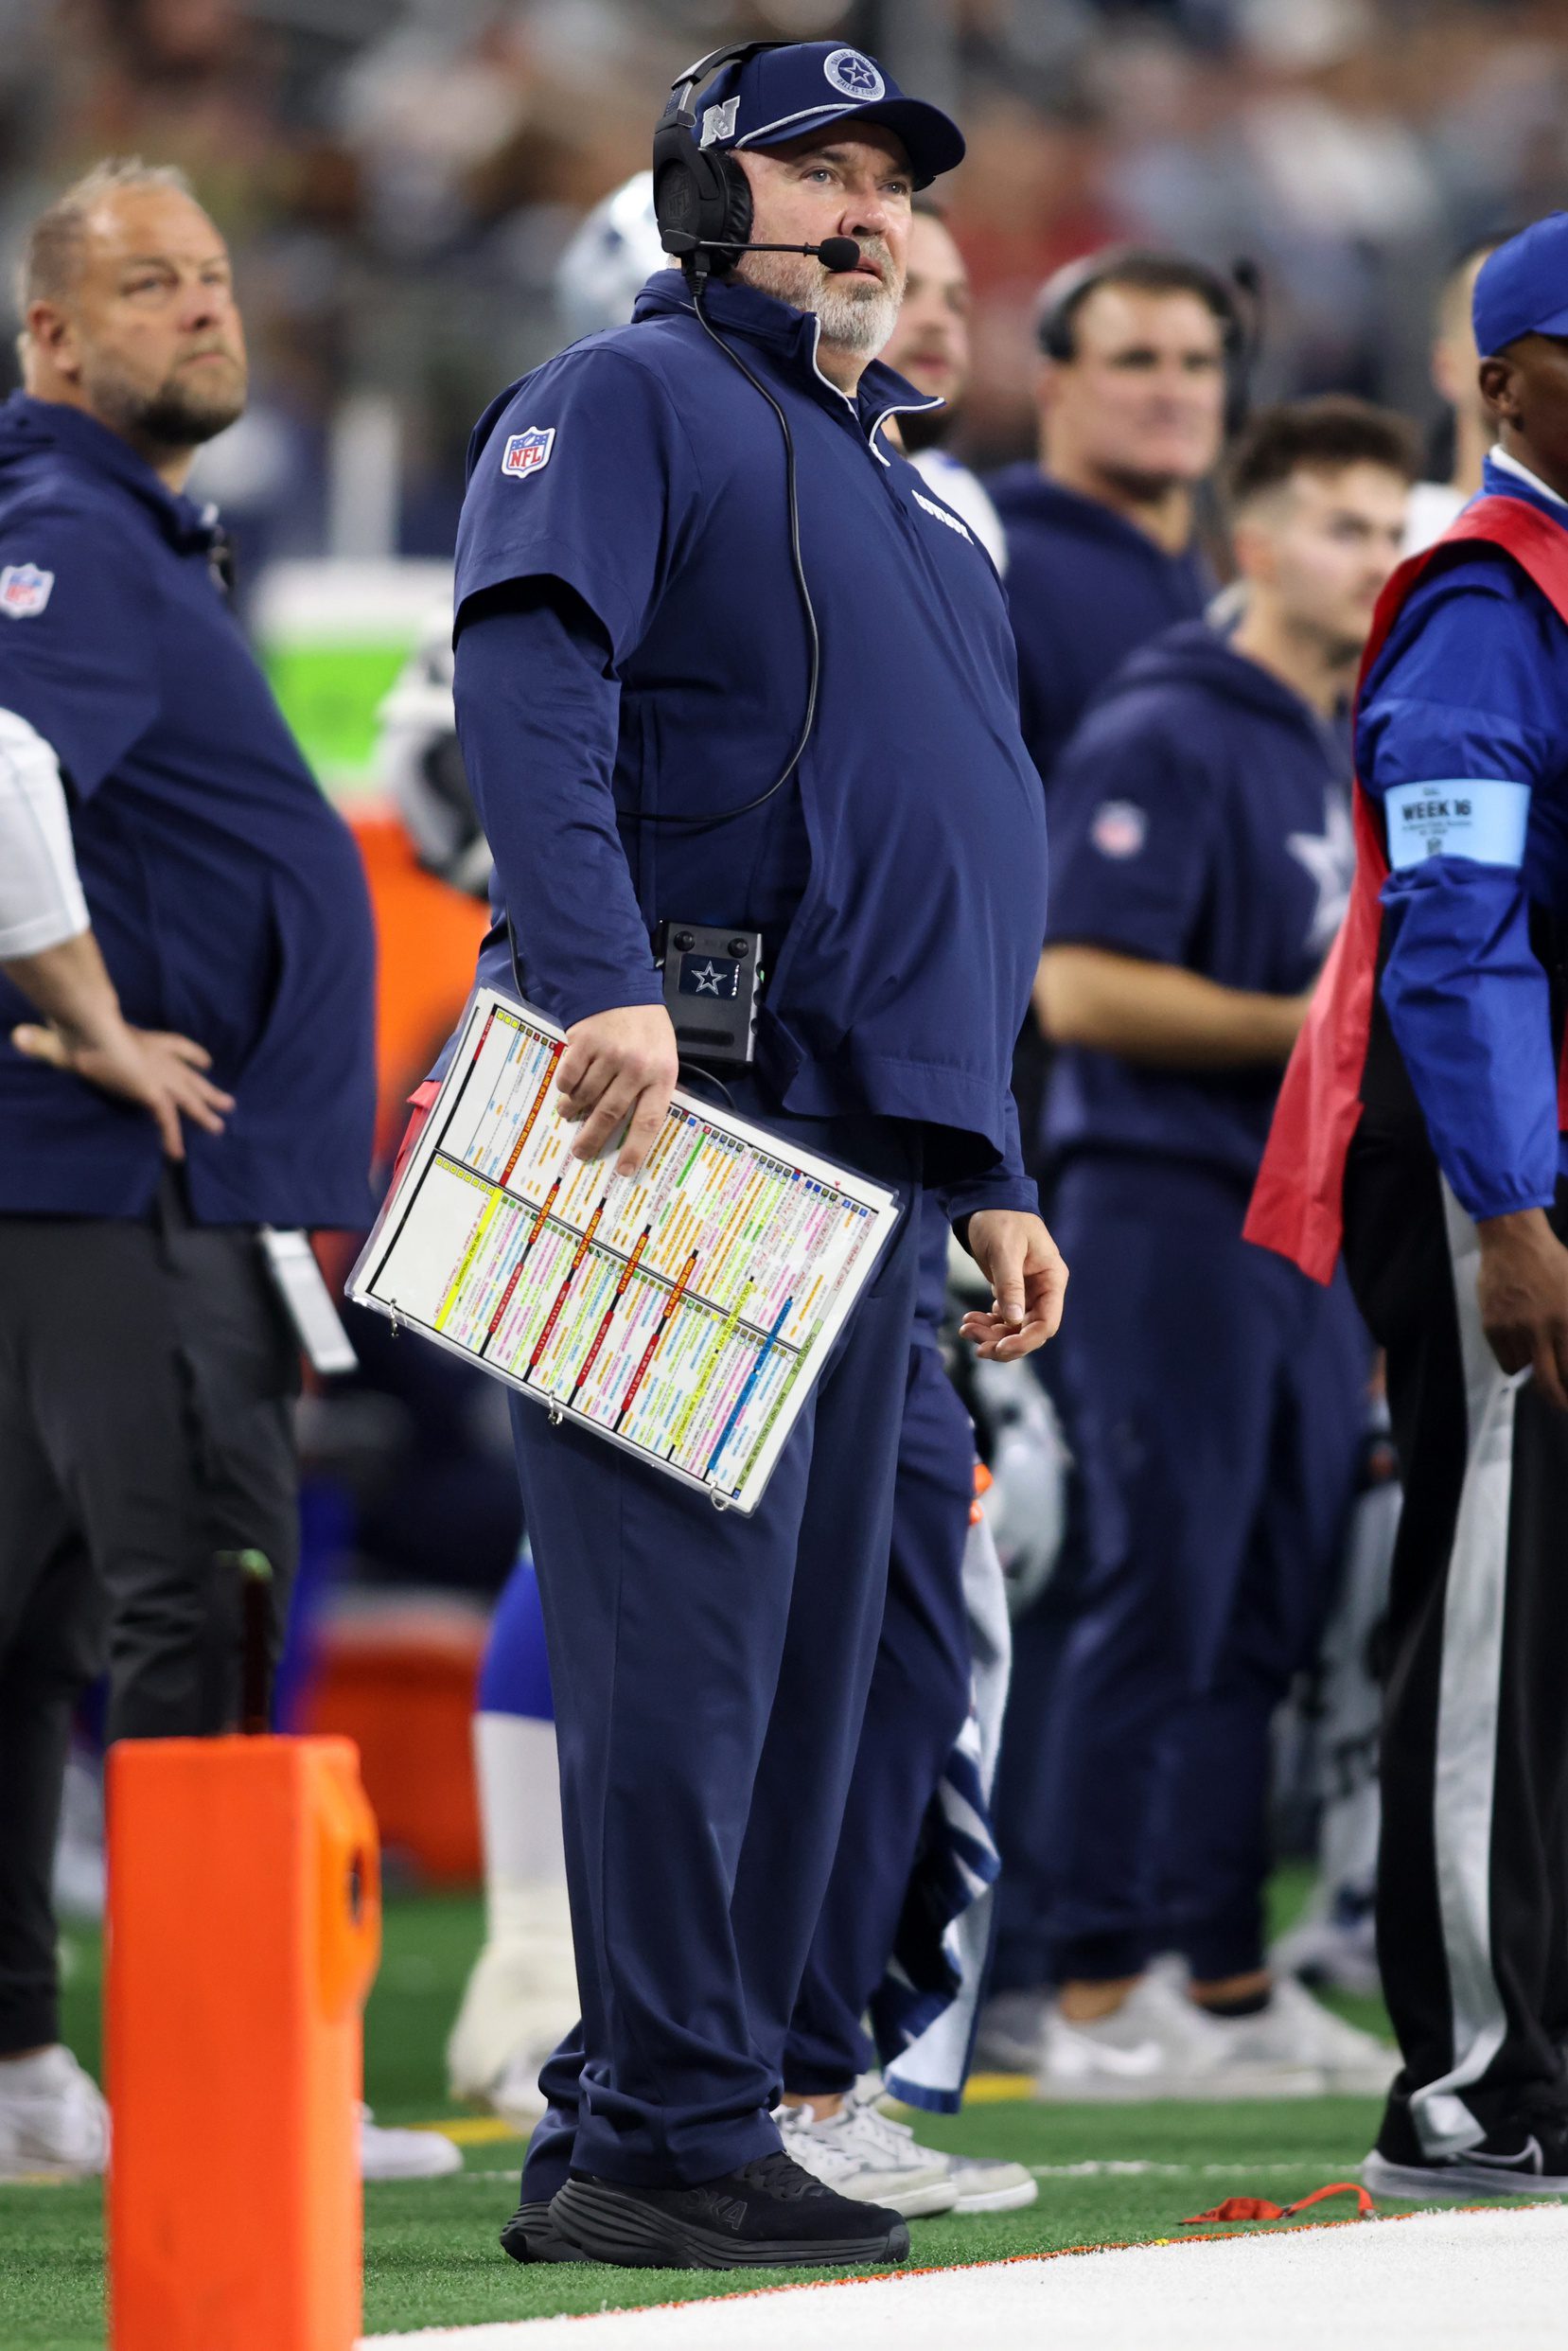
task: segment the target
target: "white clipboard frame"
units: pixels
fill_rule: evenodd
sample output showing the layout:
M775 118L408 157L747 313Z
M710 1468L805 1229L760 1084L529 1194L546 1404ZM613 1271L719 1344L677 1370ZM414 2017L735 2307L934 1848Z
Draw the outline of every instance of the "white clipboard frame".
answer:
M593 1163L570 1160L575 1128L560 1115L553 1085L540 1090L523 1131L526 1140L540 1118L539 1145L513 1185L483 1174L450 1148L516 1052L564 1045L562 1028L512 996L483 987L472 998L437 1097L344 1286L348 1299L484 1370L559 1420L573 1423L744 1516L756 1510L796 1420L850 1314L873 1274L901 1212L895 1193L678 1087L668 1119L750 1154L765 1180L785 1172L842 1204L838 1247L850 1253L818 1310L781 1335L791 1299L770 1333L741 1322L741 1305L668 1278L596 1238L597 1215L585 1228L552 1213L555 1193L543 1179L564 1170L602 1169L604 1199L616 1196L612 1234L623 1212L631 1212L657 1162L657 1144L642 1176L618 1177L608 1153ZM722 1345L751 1345L756 1357L707 1470L698 1471L575 1405L546 1378L484 1354L502 1317L499 1309L480 1347L437 1326L429 1282L436 1218L446 1217L458 1256L441 1317L482 1264L499 1273L501 1259L475 1261L488 1220L498 1211L518 1212L510 1239L528 1222L531 1232L510 1278L514 1284L530 1251L548 1228L577 1240L573 1262L549 1320L553 1329L581 1266L597 1259L602 1282L612 1260L623 1266L621 1285L604 1315L601 1340L626 1287L637 1278L668 1293L659 1327L686 1313L707 1315L713 1364ZM486 1208L475 1205L470 1239L463 1253L449 1208L438 1210L425 1184L433 1168L494 1195ZM745 1410L753 1385L771 1359L782 1364L762 1427L753 1427ZM644 1380L643 1367L621 1411L624 1419Z

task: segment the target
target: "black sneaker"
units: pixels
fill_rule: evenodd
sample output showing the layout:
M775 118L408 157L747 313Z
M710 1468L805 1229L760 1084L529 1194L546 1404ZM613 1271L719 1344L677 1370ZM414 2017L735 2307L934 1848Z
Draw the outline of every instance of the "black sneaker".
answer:
M1506 2108L1496 2099L1486 2100L1488 2112L1476 2117L1487 2124L1485 2134L1475 2145L1451 2154L1432 2156L1423 2149L1409 2111L1408 2094L1397 2089L1390 2094L1376 2147L1362 2166L1363 2181L1374 2194L1420 2201L1446 2201L1484 2194L1535 2197L1568 2195L1568 2104L1560 2088L1544 2085L1510 2097Z
M718 2178L691 2187L645 2188L573 2176L550 2205L551 2227L577 2250L574 2257L626 2267L716 2269L788 2266L836 2267L903 2262L909 2253L909 2232L900 2214L840 2197L780 2150Z
M508 2256L520 2263L581 2262L588 2257L567 2242L552 2222L549 2200L521 2202L517 2212L500 2233L500 2242Z

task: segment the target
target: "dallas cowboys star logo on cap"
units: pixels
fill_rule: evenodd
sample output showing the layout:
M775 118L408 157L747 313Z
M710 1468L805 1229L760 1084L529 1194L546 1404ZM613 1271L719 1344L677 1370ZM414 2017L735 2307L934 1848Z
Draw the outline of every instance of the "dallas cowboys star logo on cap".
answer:
M858 102L873 102L883 97L886 87L883 77L872 62L857 50L841 48L832 52L823 62L823 72L828 82L844 96Z

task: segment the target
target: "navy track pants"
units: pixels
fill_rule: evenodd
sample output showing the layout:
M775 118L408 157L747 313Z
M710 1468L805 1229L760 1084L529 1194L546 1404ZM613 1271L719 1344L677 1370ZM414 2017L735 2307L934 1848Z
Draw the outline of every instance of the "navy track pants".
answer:
M718 1512L708 1499L520 1398L512 1408L525 1519L538 1576L556 1715L566 1853L583 2020L540 2074L550 2107L531 2144L522 2183L527 2199L551 2196L571 2170L630 2184L662 2185L707 2181L772 2150L785 2034L833 1865L883 1617L896 1460L907 1376L919 1235L919 1217L906 1213L806 1405L754 1516ZM794 1119L766 1110L769 1126L912 1197L919 1179L919 1131L895 1121ZM738 1108L758 1116L753 1086L735 1083Z
M1282 1260L1242 1242L1242 1189L1196 1168L1084 1157L1066 1168L1058 1189L1056 1233L1074 1278L1056 1373L1084 1484L1087 1556L1045 1727L1037 1837L1048 1885L1044 1941L1049 1981L1134 1975L1163 1949L1182 1951L1200 1980L1247 1972L1262 1964L1270 1721L1292 1675L1309 1660L1333 1590L1360 1455L1370 1345L1343 1279L1325 1291Z
M910 1352L899 1445L886 1605L855 1764L833 1871L791 2022L784 2061L784 2087L796 2094L845 2092L876 2059L862 2020L890 1955L927 1812L969 1710L972 1649L961 1578L974 1491L975 1434L932 1338L924 1334Z

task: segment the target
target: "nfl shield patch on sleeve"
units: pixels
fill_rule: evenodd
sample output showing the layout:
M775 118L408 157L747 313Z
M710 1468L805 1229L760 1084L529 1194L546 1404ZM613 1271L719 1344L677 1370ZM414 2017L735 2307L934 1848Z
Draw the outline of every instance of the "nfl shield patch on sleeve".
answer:
M12 620L41 614L47 605L54 582L54 574L28 563L0 567L0 610Z
M535 428L509 436L505 442L502 459L502 473L515 477L524 477L543 469L550 460L556 428Z
M1148 830L1148 819L1144 810L1130 801L1111 800L1101 804L1090 826L1090 838L1095 847L1106 857L1120 859L1135 857L1143 849Z

